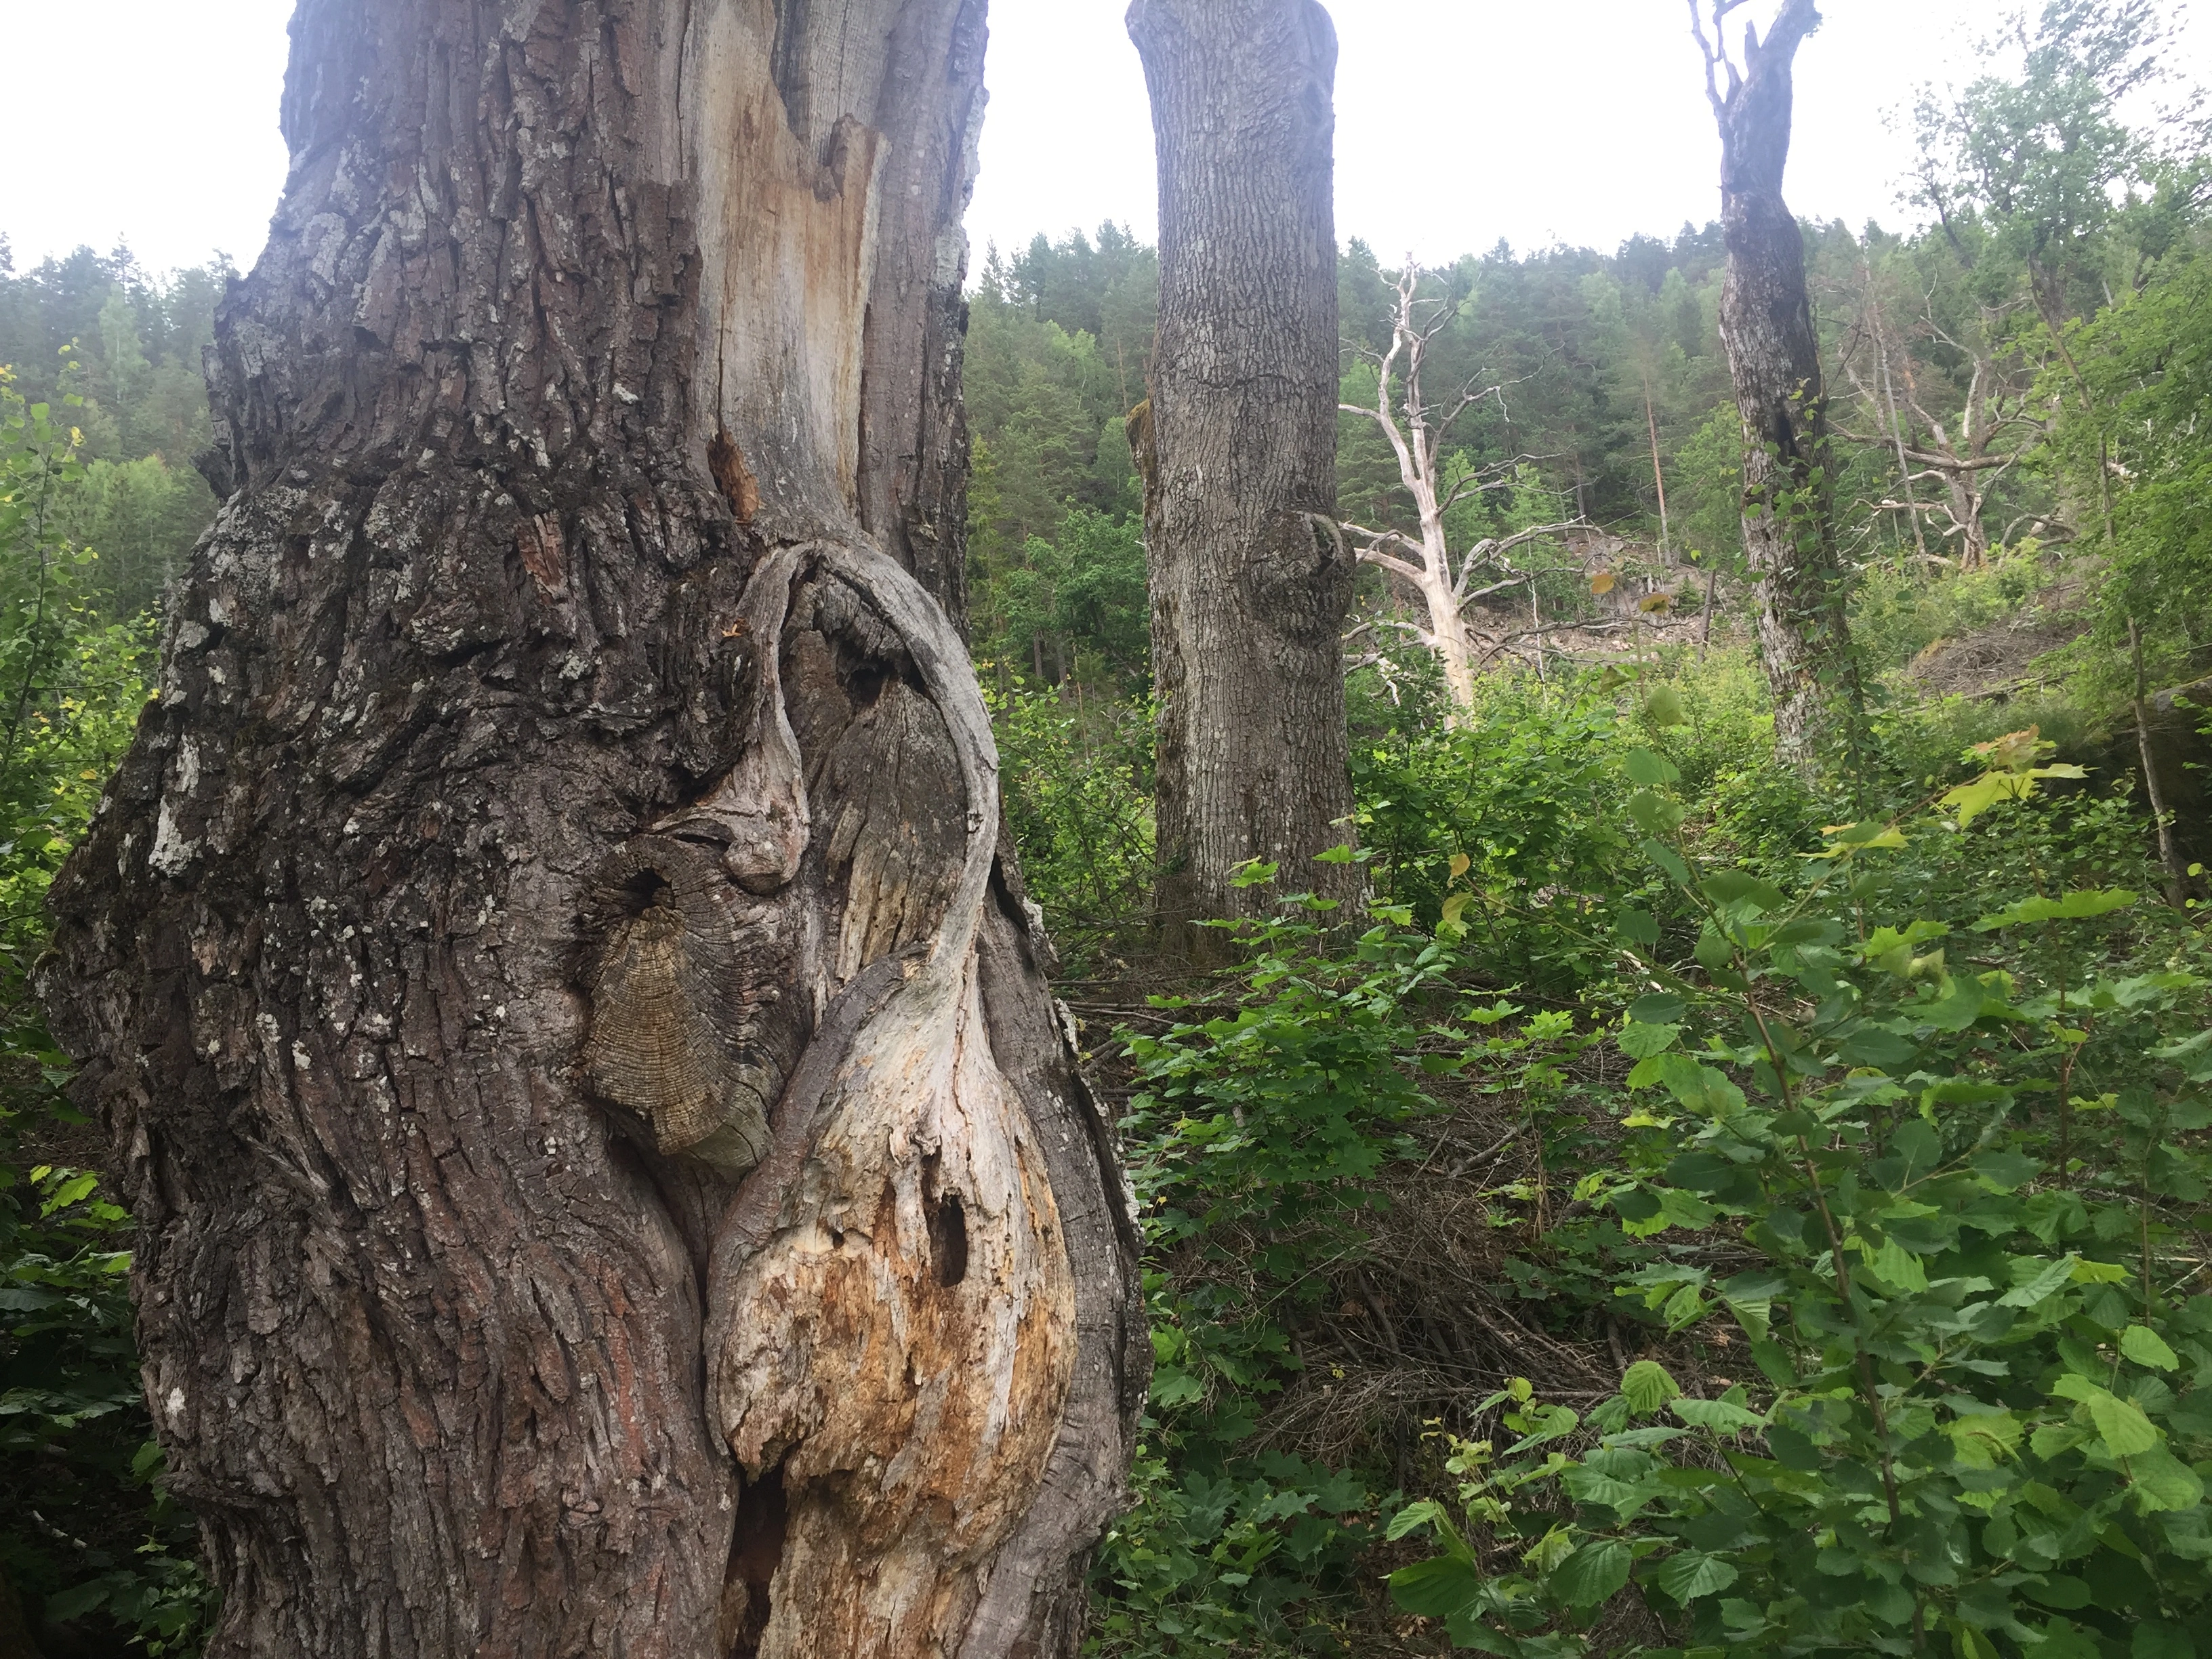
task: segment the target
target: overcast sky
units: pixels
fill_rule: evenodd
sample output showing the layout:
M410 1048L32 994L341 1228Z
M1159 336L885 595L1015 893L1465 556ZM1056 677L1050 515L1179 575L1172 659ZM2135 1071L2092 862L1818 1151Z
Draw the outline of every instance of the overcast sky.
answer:
M1523 249L1559 241L1609 248L1638 230L1665 234L1717 211L1717 147L1682 0L1328 0L1340 32L1338 175L1340 234L1366 238L1387 260L1409 251L1433 261L1507 240ZM258 251L285 170L276 122L291 0L0 0L0 62L9 65L11 154L0 191L0 232L11 239L18 267L84 241L105 249L124 238L155 269L198 262L219 249L246 265ZM991 103L970 228L976 252L1113 218L1149 239L1155 218L1150 131L1141 70L1121 24L1123 0L992 0ZM1905 219L1894 198L1910 148L1904 125L1887 126L1921 82L1969 71L1969 43L2004 14L2007 0L1826 0L1826 25L1800 52L1798 121L1787 193L1797 212L1850 221Z

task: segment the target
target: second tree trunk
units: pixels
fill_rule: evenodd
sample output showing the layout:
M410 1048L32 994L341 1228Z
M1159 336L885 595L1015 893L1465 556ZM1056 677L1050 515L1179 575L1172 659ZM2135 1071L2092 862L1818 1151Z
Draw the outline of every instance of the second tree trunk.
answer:
M1191 919L1249 913L1262 891L1233 885L1238 868L1254 859L1280 866L1283 885L1346 895L1352 866L1313 864L1316 855L1352 839L1340 635L1357 568L1334 526L1339 336L1333 188L1334 29L1315 0L1135 0L1127 19L1147 71L1158 149L1160 211L1160 317L1150 404L1133 422L1133 446L1145 478L1158 724L1157 817L1162 909L1173 942Z

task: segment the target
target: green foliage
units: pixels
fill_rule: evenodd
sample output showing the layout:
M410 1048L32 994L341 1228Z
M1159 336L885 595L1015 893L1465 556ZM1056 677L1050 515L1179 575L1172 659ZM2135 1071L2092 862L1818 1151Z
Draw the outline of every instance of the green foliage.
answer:
M1079 702L1075 696L1018 686L997 694L986 684L1000 755L1004 813L1021 852L1024 881L1061 955L1064 974L1084 978L1143 942L1153 877L1151 773L1152 711L1143 702Z
M82 248L17 276L0 263L0 364L11 366L27 399L56 405L66 392L82 397L71 416L82 435L83 474L58 492L54 519L74 544L97 550L100 562L87 574L83 593L112 621L129 620L153 605L213 515L216 503L191 461L211 440L200 358L212 338L214 306L232 271L222 264L153 277L123 248L104 258Z
M1388 907L1357 940L1332 941L1328 902L1293 900L1279 920L1251 927L1227 1011L1208 1017L1182 997L1155 1000L1172 1022L1161 1034L1128 1038L1139 1087L1122 1126L1146 1236L1155 1371L1138 1468L1138 1507L1109 1536L1097 1571L1111 1602L1101 1626L1107 1652L1193 1656L1254 1641L1321 1643L1349 1599L1353 1562L1373 1537L1371 1481L1248 1449L1259 1404L1300 1368L1288 1327L1325 1291L1328 1268L1359 1257L1383 1167L1411 1149L1406 1126L1431 1108L1419 1085L1423 1054L1467 1004L1450 949Z
M1964 947L1953 924L1925 915L1876 924L1897 891L1885 862L1954 832L1928 807L2021 814L2044 769L2033 732L1989 749L1984 778L1894 817L1836 829L1796 889L1700 860L1662 756L1630 761L1646 787L1627 808L1699 922L1687 959L1650 944L1636 954L1643 995L1618 1029L1633 1096L1616 1165L1584 1181L1633 1234L1683 1239L1617 1286L1662 1328L1739 1349L1756 1374L1687 1393L1656 1362L1628 1367L1618 1393L1583 1415L1540 1402L1524 1381L1492 1397L1513 1441L1453 1439L1461 1516L1434 1502L1403 1511L1393 1529L1432 1528L1444 1553L1392 1577L1400 1605L1443 1621L1455 1643L1511 1656L1589 1654L1601 1608L1626 1593L1668 1633L1636 1650L1739 1655L1914 1652L1939 1639L1963 1656L2112 1651L2145 1629L2179 1644L2212 1612L2204 1476L2212 1470L2212 1297L2189 1294L2209 1182L2205 977L2181 962L2197 945L2121 890L2051 884L2011 857L1981 870L1983 897L2008 879L2046 886L1979 915Z
M164 1494L133 1349L126 1281L132 1224L90 1173L33 1152L34 1146L83 1145L82 1121L58 1094L67 1065L46 1036L29 991L29 968L45 942L44 898L53 873L88 817L145 701L145 625L102 623L87 603L90 556L63 534L55 506L82 481L82 432L63 423L46 403L27 403L0 371L0 1483L11 1519L0 1535L0 1566L49 1621L151 1654L195 1652L210 1608L196 1560L192 1526ZM65 391L64 406L74 416L84 404Z
M2151 285L2077 331L2074 349L2093 398L2086 412L2073 413L2062 431L2065 458L2078 474L2117 459L2127 474L2112 502L2115 542L2092 648L2081 656L2081 665L2096 690L2126 695L2133 677L2124 647L2130 618L2141 624L2154 668L2179 675L2201 664L2201 647L2212 627L2212 258L2201 252L2178 260Z

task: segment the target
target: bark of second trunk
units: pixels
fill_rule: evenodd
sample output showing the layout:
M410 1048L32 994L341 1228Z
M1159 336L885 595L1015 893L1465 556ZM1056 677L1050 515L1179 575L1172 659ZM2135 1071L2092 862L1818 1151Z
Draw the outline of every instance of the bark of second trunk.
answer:
M176 597L155 703L55 893L56 939L40 988L139 1219L135 1285L149 1396L178 1490L200 1515L224 1609L210 1659L865 1659L1073 1653L1086 1550L1115 1509L1147 1360L1130 1219L1107 1127L1077 1079L999 840L995 750L947 600L957 602L964 444L958 398L960 228L980 97L982 0L303 0L283 102L293 167L266 253L224 307L210 362L223 506Z
M1250 914L1265 895L1231 885L1237 867L1254 858L1279 864L1283 884L1347 897L1354 890L1352 866L1313 864L1315 856L1352 838L1340 632L1352 595L1356 564L1334 529L1339 338L1333 203L1334 30L1316 0L1134 0L1127 21L1146 69L1158 149L1160 210L1160 316L1148 416L1134 431L1146 484L1155 678L1160 702L1156 799L1161 908L1171 944L1203 946L1209 936L1186 931L1189 919Z
M1802 232L1782 195L1793 106L1792 64L1796 47L1820 21L1812 0L1787 0L1764 43L1747 29L1743 70L1726 62L1720 39L1706 41L1709 90L1722 138L1725 276L1719 319L1745 434L1743 544L1757 583L1759 647L1775 708L1777 757L1808 769L1856 734L1863 700L1848 635L1844 584L1834 544L1830 446L1820 352L1807 291ZM1727 68L1725 92L1716 76Z

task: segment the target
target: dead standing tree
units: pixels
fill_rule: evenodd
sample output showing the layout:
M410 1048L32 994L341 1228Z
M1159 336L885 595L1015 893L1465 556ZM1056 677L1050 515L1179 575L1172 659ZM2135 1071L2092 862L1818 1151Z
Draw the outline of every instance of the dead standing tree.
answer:
M1411 586L1423 603L1427 624L1413 631L1440 661L1455 715L1474 704L1478 672L1477 638L1466 614L1468 605L1534 581L1533 574L1510 571L1512 550L1576 527L1576 522L1536 526L1503 538L1484 538L1455 561L1449 548L1446 515L1462 501L1510 483L1518 462L1492 469L1453 468L1443 448L1453 424L1470 408L1486 398L1503 398L1502 388L1470 380L1445 406L1428 402L1423 382L1430 346L1459 314L1456 302L1419 299L1420 270L1409 256L1395 287L1392 343L1377 365L1377 395L1373 406L1342 404L1340 410L1375 422L1393 452L1402 486L1414 505L1418 535L1346 524L1345 532L1361 544L1357 556ZM1472 588L1477 572L1502 572L1503 579Z
M1001 847L991 731L956 628L965 454L958 384L963 211L981 103L981 1L302 0L283 110L293 167L265 255L225 305L210 362L222 511L177 597L155 706L54 895L58 932L42 988L140 1222L135 1276L148 1391L177 1489L200 1515L224 1611L210 1654L400 1659L1072 1654L1087 1549L1116 1506L1146 1358L1131 1228L1107 1128L1077 1081Z
M1764 40L1747 24L1741 68L1728 52L1725 33L1729 17L1749 0L1690 0L1690 14L1722 142L1723 220L1727 264L1719 319L1744 432L1744 546L1757 586L1759 650L1774 703L1778 757L1803 769L1856 734L1863 719L1861 691L1849 637L1843 580L1834 538L1830 444L1819 345L1808 296L1802 233L1781 192L1791 135L1794 52L1820 21L1813 0L1785 0Z
M1850 442L1881 447L1896 455L1904 500L1877 502L1875 509L1911 514L1917 544L1926 553L1923 519L1941 519L1941 541L1954 546L1961 568L1981 568L1991 546L1985 517L1991 495L2048 425L2032 412L2032 380L2005 362L1990 342L2000 333L1987 318L1980 328L1949 329L1936 315L1932 294L1924 297L1919 337L1944 349L1968 371L1954 410L1944 413L1911 372L1910 355L1892 343L1882 307L1870 302L1842 355L1842 367L1863 410L1888 435L1874 437L1835 427L1834 434ZM1929 483L1941 493L1922 501L1914 486ZM1904 371L1893 377L1890 366L1893 356Z
M1353 592L1355 563L1334 526L1339 346L1333 183L1334 29L1316 0L1134 0L1127 25L1144 61L1157 138L1160 214L1160 315L1149 401L1131 421L1132 447L1145 479L1158 728L1156 811L1161 911L1171 945L1202 956L1212 935L1186 927L1192 919L1243 916L1267 901L1264 890L1237 886L1237 871L1253 859L1280 865L1285 882L1342 898L1357 891L1355 866L1311 861L1352 836L1340 629Z

